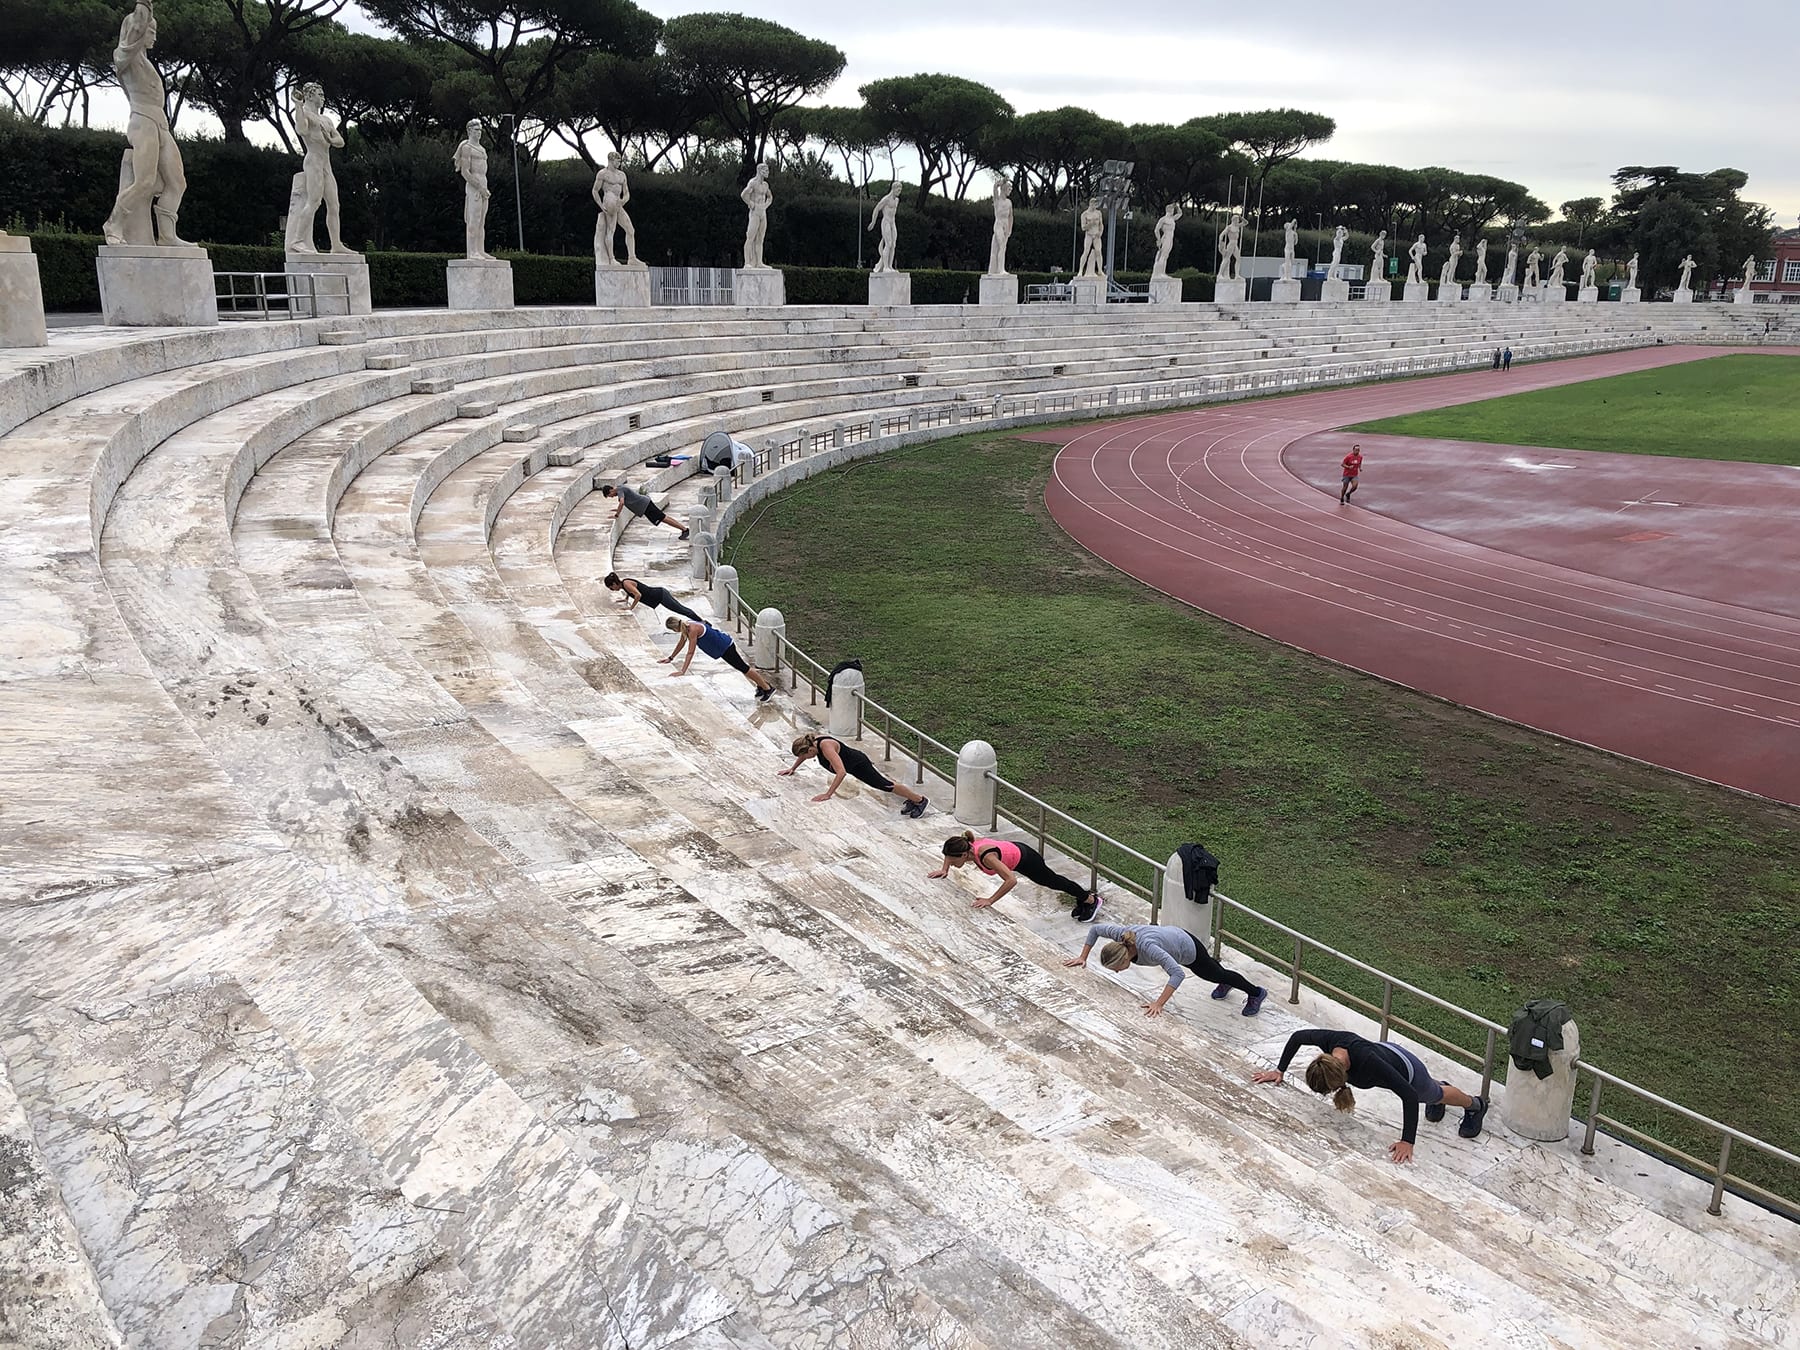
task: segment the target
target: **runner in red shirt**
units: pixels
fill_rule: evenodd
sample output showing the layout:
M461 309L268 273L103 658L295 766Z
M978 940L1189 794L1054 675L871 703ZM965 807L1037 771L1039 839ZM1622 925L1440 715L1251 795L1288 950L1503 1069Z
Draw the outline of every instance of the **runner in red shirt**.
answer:
M1359 476L1363 460L1359 445L1353 445L1352 450L1342 459L1342 473L1340 497L1340 504L1347 504L1357 488Z

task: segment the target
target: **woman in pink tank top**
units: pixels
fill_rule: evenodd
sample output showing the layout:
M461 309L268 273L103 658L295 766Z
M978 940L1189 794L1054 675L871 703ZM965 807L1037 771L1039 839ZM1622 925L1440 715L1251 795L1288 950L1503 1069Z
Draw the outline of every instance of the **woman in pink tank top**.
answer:
M974 907L989 907L1009 893L1021 877L1071 896L1073 917L1083 922L1093 919L1099 911L1102 901L1097 891L1089 889L1051 869L1040 853L1028 845L1000 839L978 838L970 831L948 838L943 847L944 864L926 876L935 879L947 876L950 869L972 861L982 873L999 878L1001 884L991 895L974 901Z

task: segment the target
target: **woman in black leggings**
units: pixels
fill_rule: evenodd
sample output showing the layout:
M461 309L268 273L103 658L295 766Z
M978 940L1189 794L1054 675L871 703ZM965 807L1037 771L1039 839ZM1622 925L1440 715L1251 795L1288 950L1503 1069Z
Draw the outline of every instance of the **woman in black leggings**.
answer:
M1074 918L1085 922L1099 912L1102 901L1097 891L1091 891L1050 868L1040 853L1028 845L998 839L978 838L968 831L948 838L943 846L944 863L937 870L926 874L931 879L946 877L950 869L972 861L983 874L999 877L1001 884L990 896L974 901L974 907L990 907L1012 890L1021 876L1038 884L1071 896Z
M900 814L913 818L921 817L929 801L925 797L908 787L895 783L880 772L866 754L834 737L805 732L793 741L791 748L796 758L793 765L779 772L777 776L792 776L806 760L815 758L821 767L835 775L826 791L811 798L814 803L828 801L838 790L847 775L879 791L890 792L903 798L906 803Z
M1184 929L1167 925L1137 925L1095 924L1090 926L1084 947L1078 956L1065 960L1065 966L1082 967L1098 939L1110 939L1101 951L1101 965L1109 971L1120 972L1134 964L1158 964L1166 973L1168 982L1157 998L1146 1005L1145 1016L1158 1017L1189 971L1215 982L1212 998L1222 999L1235 989L1247 995L1242 1016L1257 1016L1268 991L1222 965L1207 950L1204 941Z
M622 592L629 600L626 610L627 614L641 603L651 609L664 608L698 622L704 622L700 616L674 598L666 588L655 585L647 585L635 579L621 577L615 572L609 572L603 581L609 591Z

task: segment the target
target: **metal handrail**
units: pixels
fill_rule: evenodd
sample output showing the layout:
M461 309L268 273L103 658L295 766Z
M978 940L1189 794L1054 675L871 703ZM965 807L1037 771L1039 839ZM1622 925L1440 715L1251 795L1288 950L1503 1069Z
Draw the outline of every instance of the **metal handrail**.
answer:
M1229 935L1233 946L1290 972L1289 1003L1298 1003L1302 987L1314 987L1375 1017L1381 1041L1397 1029L1481 1070L1481 1095L1491 1088L1505 1027L1213 890L1211 938L1215 958ZM1571 1069L1592 1077L1582 1154L1592 1157L1597 1133L1603 1128L1713 1179L1708 1214L1719 1215L1727 1189L1800 1221L1800 1203L1730 1172L1734 1144L1800 1170L1800 1156L1577 1059ZM1194 397L1197 386L1236 392L1338 382L1339 368L1195 377L1161 384L1082 390L911 410L904 419L876 414L861 424L860 441L939 425ZM997 829L1002 819L999 792L1009 792L1035 810L1037 842L1087 862L1091 887L1103 876L1148 905L1152 923L1158 920L1168 866L988 770L996 791L991 823ZM1720 1137L1717 1162L1709 1162L1599 1111L1605 1085ZM956 774L929 764L927 747L955 763L957 751L858 691L858 739L874 714L882 719L884 762L891 760L898 727L912 740L916 783L923 783L928 767L954 788ZM798 430L768 444L758 461L774 467L845 445L851 438L851 427L839 422L827 430ZM1485 364L1483 352L1422 353L1351 365L1352 379ZM1396 993L1415 999L1482 1032L1485 1043L1480 1055L1394 1012ZM797 689L805 666L814 707L830 671L783 635L776 641L776 675L786 661L790 691ZM1381 984L1379 1005L1304 969L1307 952L1335 960ZM1604 350L1646 343L1643 334L1608 335L1542 345L1520 343L1520 356ZM1280 934L1293 945L1287 955L1274 952L1227 928L1227 913L1237 913ZM726 587L726 618L735 631L754 633L755 618L735 585ZM1102 858L1102 850L1147 869L1143 883ZM1085 837L1085 845L1051 831L1052 820ZM703 571L709 583L717 566L716 555L707 553ZM1008 813L1004 818L1029 831L1030 822Z

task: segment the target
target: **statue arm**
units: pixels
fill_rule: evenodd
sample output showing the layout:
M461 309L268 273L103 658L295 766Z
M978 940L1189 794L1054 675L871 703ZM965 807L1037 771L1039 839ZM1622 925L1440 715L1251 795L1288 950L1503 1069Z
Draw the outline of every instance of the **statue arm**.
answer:
M143 56L148 47L151 16L153 12L150 5L139 0L131 16L135 21L140 13L146 17L136 24L128 37L122 30L119 42L114 52L114 65L118 66Z

